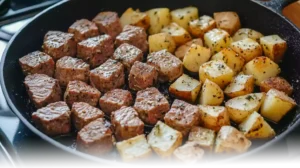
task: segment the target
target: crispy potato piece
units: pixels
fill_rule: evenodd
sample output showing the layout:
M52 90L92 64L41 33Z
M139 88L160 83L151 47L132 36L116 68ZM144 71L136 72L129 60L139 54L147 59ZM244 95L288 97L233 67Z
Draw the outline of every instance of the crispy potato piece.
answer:
M197 37L203 38L204 34L209 31L215 28L216 28L216 24L215 20L212 17L205 15L203 17L202 15L199 19L191 20L189 23L188 30L192 36Z
M150 19L150 26L148 30L148 31L150 35L159 33L161 30L161 29L170 24L171 20L170 14L170 10L167 8L157 8L149 10L146 12Z
M120 21L123 28L126 25L131 25L141 27L143 27L146 31L150 25L150 20L149 16L145 13L141 12L138 10L136 10L136 11L131 8L128 8L122 15L120 18Z
M218 28L222 29L226 31L231 35L233 35L239 28L240 30L241 25L239 17L237 13L236 12L232 12L228 11L229 12L218 12L214 13L214 18L216 22Z
M262 81L260 87L260 91L262 92L266 92L266 93L271 89L273 88L280 91L284 92L288 95L290 96L292 94L293 90L293 88L284 78L280 77L271 77L267 79Z
M237 53L244 58L246 62L248 62L252 60L254 58L260 56L262 56L262 49L260 45L260 44L253 40L249 38L248 38L235 42L231 43L230 48L231 48Z
M164 33L157 33L159 34L150 35L148 38L149 46L149 50L150 54L152 52L161 51L159 50L167 49L168 52L172 53L174 52L176 48L176 44L171 35Z
M174 22L170 24L162 29L161 32L170 34L173 38L177 46L184 44L192 39L190 35L185 29L181 27L176 23L175 24Z
M244 39L249 38L253 40L254 40L259 43L260 42L260 38L263 37L263 33L262 35L261 33L251 29L247 28L242 28L240 29L234 34L233 39L234 42L239 41Z
M248 94L252 93L254 89L254 77L251 75L237 75L232 81L226 88L224 91L224 92L228 97L232 98Z
M287 45L286 41L285 41L277 35L269 35L271 36L267 36L260 38L260 44L262 45L264 54L266 56L273 60L274 62L279 63L282 59L286 50L287 50Z
M224 95L222 89L215 83L207 79L206 79L203 85L200 93L199 104L204 105L212 105L216 106L222 104L222 103L224 99Z
M178 9L171 11L171 14L172 22L178 23L177 24L187 30L188 28L188 23L192 20L197 19L199 17L198 14L198 8L194 7L186 7L184 8Z
M178 47L175 52L175 56L179 58L181 60L183 60L184 57L187 51L188 51L192 44L197 44L195 45L203 46L203 42L201 38L196 38L198 39L194 39Z
M215 142L216 134L214 130L209 129L201 127L193 127L190 132L189 134L188 141L191 142L197 142L204 150L211 151L213 150L213 146Z
M224 48L228 48L232 41L232 39L229 34L225 31L221 29L215 29L217 28L213 29L204 34L204 41L205 45L211 49L213 54L214 54L220 51Z
M187 163L195 163L203 158L205 152L204 151L201 147L197 142L187 142L187 143L179 147L173 152L173 156L178 160Z
M190 48L186 53L183 59L183 64L186 69L192 72L198 73L199 72L199 68L201 65L209 60L211 56L211 52L209 48L203 47L199 45L193 44L192 44Z
M201 119L203 127L214 130L214 131L218 132L221 128L221 127L226 125L230 125L230 121L228 113L226 108L222 106L213 106L199 105L200 112L201 116Z

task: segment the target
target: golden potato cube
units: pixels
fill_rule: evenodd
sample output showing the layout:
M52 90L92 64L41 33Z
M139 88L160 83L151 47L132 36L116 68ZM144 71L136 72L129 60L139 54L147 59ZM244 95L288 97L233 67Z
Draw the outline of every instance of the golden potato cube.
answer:
M174 158L185 163L190 163L188 164L195 163L203 158L205 152L204 151L201 147L197 142L188 142L182 146L178 147L173 153Z
M279 63L282 59L287 48L287 44L286 41L281 38L277 35L269 35L271 36L267 36L260 38L260 43L263 48L264 55L268 57L274 61L274 62Z
M224 91L224 92L228 97L232 98L248 94L252 93L254 89L254 77L251 75L237 75L232 81L226 88Z
M202 16L198 19L193 20L189 22L188 30L192 36L197 37L203 38L205 33L215 28L216 28L216 24L215 20L212 17L205 15L203 16Z
M188 51L192 44L197 44L195 45L203 46L203 42L201 38L196 38L198 39L194 39L178 47L175 52L175 56L179 58L181 60L183 60L184 57L187 51Z
M215 83L207 79L206 79L203 85L200 93L199 104L204 105L214 105L216 106L222 104L224 99L224 95L222 89Z
M215 29L217 28L213 29L204 34L204 41L205 45L211 49L213 54L214 54L220 51L224 48L228 48L232 41L232 39L229 34L225 31L221 29Z
M177 46L184 44L192 39L190 35L185 29L181 27L176 23L175 24L174 22L170 24L162 29L161 32L170 34L173 38Z
M143 27L146 31L150 25L150 20L149 16L145 13L141 12L138 10L136 10L136 11L131 8L128 8L122 15L120 18L120 21L123 28L126 25L131 25L141 27Z
M233 35L239 28L240 30L241 25L239 17L237 13L235 12L228 11L224 12L218 12L214 13L214 18L216 22L218 28L222 29L226 31L231 35Z
M290 96L291 95L293 91L293 87L289 83L288 81L281 77L275 76L277 77L273 77L267 78L268 79L262 81L260 85L260 91L263 92L267 93L269 90L273 88L286 93L286 94Z
M255 57L262 56L262 49L260 45L260 44L253 40L249 38L248 38L235 42L231 43L230 48L231 48L237 53L244 58L246 62L248 62L255 58Z
M215 142L216 134L214 130L209 129L201 127L193 127L190 132L189 134L188 141L192 142L196 142L198 144L204 149L208 151L212 151L213 150L213 146Z
M157 8L149 10L146 12L150 19L150 26L148 30L148 31L150 35L160 33L161 29L170 24L171 20L170 14L170 10L167 8Z
M159 34L150 35L148 38L149 46L149 50L150 54L152 52L161 51L159 50L167 49L168 52L172 53L174 52L176 48L176 44L171 35L164 33L157 33Z
M259 43L260 42L260 38L263 37L263 33L262 35L261 33L251 29L247 28L242 28L240 29L234 34L233 39L234 42L239 41L244 39L249 38Z
M192 44L190 48L186 53L183 59L183 64L186 69L192 72L198 73L199 72L199 68L201 65L209 60L211 56L211 52L209 48L203 47L199 45L193 44Z
M188 28L188 23L192 20L197 19L199 17L198 14L198 9L195 7L187 7L179 9L178 9L171 11L171 14L172 22L178 23L177 24L187 30Z

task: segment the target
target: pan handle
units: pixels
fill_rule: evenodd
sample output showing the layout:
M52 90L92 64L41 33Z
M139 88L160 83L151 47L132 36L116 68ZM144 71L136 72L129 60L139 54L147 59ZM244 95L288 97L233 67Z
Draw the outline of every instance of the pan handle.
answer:
M298 1L296 0L253 0L253 1L269 8L282 15L282 9L286 6L287 6L292 3Z

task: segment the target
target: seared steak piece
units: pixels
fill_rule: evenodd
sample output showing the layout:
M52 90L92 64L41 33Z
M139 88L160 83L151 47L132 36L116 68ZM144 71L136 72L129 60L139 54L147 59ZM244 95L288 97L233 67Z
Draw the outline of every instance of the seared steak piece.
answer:
M115 60L109 59L103 64L97 68L90 71L90 79L91 85L95 87L102 92L106 92L116 88L119 88L123 86L125 82L124 66L119 62Z
M67 88L64 95L64 99L66 102L70 107L72 106L74 102L85 102L91 105L92 106L97 106L99 98L100 98L101 94L97 89L89 85L84 82L80 81L70 81L67 86Z
M138 112L141 119L146 123L152 125L156 125L157 121L162 120L166 112L168 112L170 108L169 102L167 100L164 96L164 95L159 92L156 88L152 87L137 92L136 100L134 105L134 109Z
M101 97L99 101L100 107L106 114L110 115L110 113L119 109L123 106L131 106L133 103L133 99L131 94L129 91L120 89L114 89L106 93Z
M51 56L50 56L45 53L39 51L35 51L28 54L19 59L19 63L21 67L24 74L24 75L39 74L45 74L51 77L53 76L55 67L55 63Z
M30 75L26 76L24 83L30 98L34 104L36 108L40 108L45 106L49 104L50 103L56 102L61 100L61 95L62 93L59 84L58 80L52 78L44 74L32 74L34 75Z
M115 134L117 140L120 141L129 139L138 135L140 135L144 133L144 124L138 116L138 113L131 107L122 107L122 108L116 111L112 112L111 119L112 124Z
M78 42L79 42L86 39L91 37L98 36L99 34L98 28L97 28L96 24L86 19L80 19L82 20L78 20L73 24L69 27L68 32L74 34L75 41Z
M59 31L50 31L45 35L44 39L43 48L44 52L50 55L54 60L58 60L60 58L64 56L75 56L77 51L75 39L73 34L61 32Z
M89 78L89 74L90 68L89 64L85 63L84 61L80 59L67 56L66 56L64 57L63 57L56 62L56 65L55 78L59 80L60 85L65 87L68 85L69 81L77 80L85 82L88 82Z
M71 112L69 108L65 102L61 101L53 103L52 103L48 105L45 107L38 109L37 111L32 114L32 119L35 124L37 127L39 129L46 134L50 136L53 136L65 134L69 133L71 129L71 121L70 116Z
M77 135L77 145L78 149L82 151L93 155L100 156L107 153L111 152L113 149L113 134L110 128L110 123L103 118L99 118L91 122L80 130Z
M100 35L102 36L98 36L87 39L78 43L77 47L78 57L84 60L90 64L92 68L93 67L96 67L102 64L113 55L114 51L114 47L113 40L109 35Z

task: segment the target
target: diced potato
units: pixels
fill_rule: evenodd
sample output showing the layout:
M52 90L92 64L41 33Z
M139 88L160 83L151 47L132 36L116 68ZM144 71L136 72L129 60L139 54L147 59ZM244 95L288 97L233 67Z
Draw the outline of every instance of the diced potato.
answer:
M149 16L145 13L141 12L138 10L136 10L136 11L131 8L128 8L122 15L120 18L120 21L123 28L126 25L130 25L142 27L146 30L147 30L150 25L150 20Z
M275 122L279 122L282 118L285 115L293 108L296 106L296 102L291 98L284 93L275 89L272 89L268 91L265 99L261 108L261 115L266 118Z
M211 49L213 53L214 54L220 51L224 48L228 48L232 41L232 39L229 34L225 31L221 29L215 29L217 28L213 29L204 34L204 41L205 45Z
M215 20L212 17L205 15L203 16L202 16L198 19L190 21L189 23L188 30L192 36L197 37L203 38L204 34L209 31L215 28L216 28L216 24Z
M243 72L248 75L253 75L256 84L260 86L262 81L263 81L271 77L274 77L278 75L281 71L280 67L277 64L267 57L261 56L262 57L257 57L255 58L251 61L247 63L244 67Z
M215 142L216 134L214 130L209 129L201 127L193 127L190 131L188 139L188 141L192 142L196 142L204 149L208 151L212 151L213 150L213 146Z
M174 83L170 85L169 89L169 93L173 95L178 98L191 102L195 102L195 101L197 98L201 88L202 83L201 82L197 80L192 78L185 74L182 75L182 76L177 79Z
M239 131L235 128L231 126L223 126L219 132L216 139L215 148L215 152L218 153L224 153L222 152L231 153L229 152L237 153L241 153L246 152L251 145L252 144L250 140L247 139L243 133Z
M138 135L138 136L119 142L116 143L116 147L123 161L134 161L142 159L147 158L152 155L152 151L150 146L147 142L145 135Z
M203 127L211 129L217 132L221 129L221 127L226 125L230 125L230 121L228 113L225 107L221 106L206 106L200 105L199 107L201 115L201 119Z
M287 44L286 41L285 41L277 35L269 35L271 36L267 36L260 38L260 44L262 45L264 54L266 56L273 60L274 62L279 63L282 59L287 48Z
M146 12L150 19L150 26L148 30L148 31L150 35L160 33L161 29L170 24L171 20L170 14L170 10L167 8L157 8L149 10Z
M245 61L243 57L239 56L239 54L238 54L230 48L225 48L216 54L212 56L211 60L223 60L235 73L236 74L240 72L245 64Z
M254 89L254 77L251 75L237 75L232 81L226 88L224 91L224 92L228 97L232 98L248 94L252 93Z
M232 12L228 11L229 12L218 12L214 13L214 18L216 22L218 28L222 29L226 31L231 35L233 35L239 28L240 30L241 25L239 17L237 13L236 12Z
M244 40L243 39L249 38L253 40L254 40L259 43L260 42L260 38L263 37L263 33L262 35L261 33L251 29L247 28L242 28L240 29L234 34L233 39L234 43L236 41Z
M199 17L198 14L198 9L195 7L187 7L179 9L178 9L171 11L171 14L172 22L178 23L177 24L187 30L188 28L188 23L192 20L197 19Z
M192 72L198 73L199 72L199 68L201 65L209 60L211 56L211 52L209 48L203 47L199 45L193 44L192 44L190 48L186 53L183 59L183 64L186 69Z
M184 44L192 39L190 35L185 29L181 27L177 24L173 22L173 23L170 24L162 29L161 32L170 34L173 38L177 46Z
M262 49L260 45L260 44L253 40L249 38L248 38L235 42L231 43L230 48L231 48L237 53L244 58L246 62L248 62L255 58L255 57L262 56Z
M176 44L171 35L164 33L157 33L159 34L150 35L148 38L149 46L149 50L150 54L152 52L161 51L159 50L167 49L168 52L172 53L174 52L176 48Z
M198 45L203 46L203 42L201 38L196 38L198 39L194 39L178 47L175 52L175 56L177 57L181 60L183 60L184 57L187 51L188 51L192 44L194 44Z
M284 92L288 95L291 95L293 91L293 87L289 84L290 83L283 78L281 77L276 76L278 77L273 77L267 78L267 79L262 81L260 87L260 91L262 92L266 92L266 93L271 89L273 88L280 91Z
M182 133L172 128L160 121L157 122L157 123L148 135L147 140L148 138L148 143L149 143L151 147L157 154L158 155L163 158L169 157L173 154L174 150L182 144L182 140L183 138Z
M231 81L234 75L234 72L226 65L224 61L220 60L214 60L210 61L201 65L199 71L199 79L203 82L207 79L208 79L214 82L219 85L222 89L226 87Z
M261 105L265 98L265 93L254 93L246 95L237 97L236 97L227 101L225 104L225 108L226 107L229 114L230 119L236 123L239 124L242 122L250 115L255 111L258 111L261 106Z
M173 153L174 157L178 160L187 163L195 163L203 158L205 152L204 151L201 147L197 142L188 142L182 146L178 147Z
M272 138L275 136L275 132L271 127L264 119L261 115L256 112L253 112L246 120L239 125L239 130L244 133L247 138L252 139L263 139Z
M204 105L214 105L216 106L222 104L222 103L224 99L224 95L222 89L215 83L207 79L206 79L203 85L200 93L199 104Z

